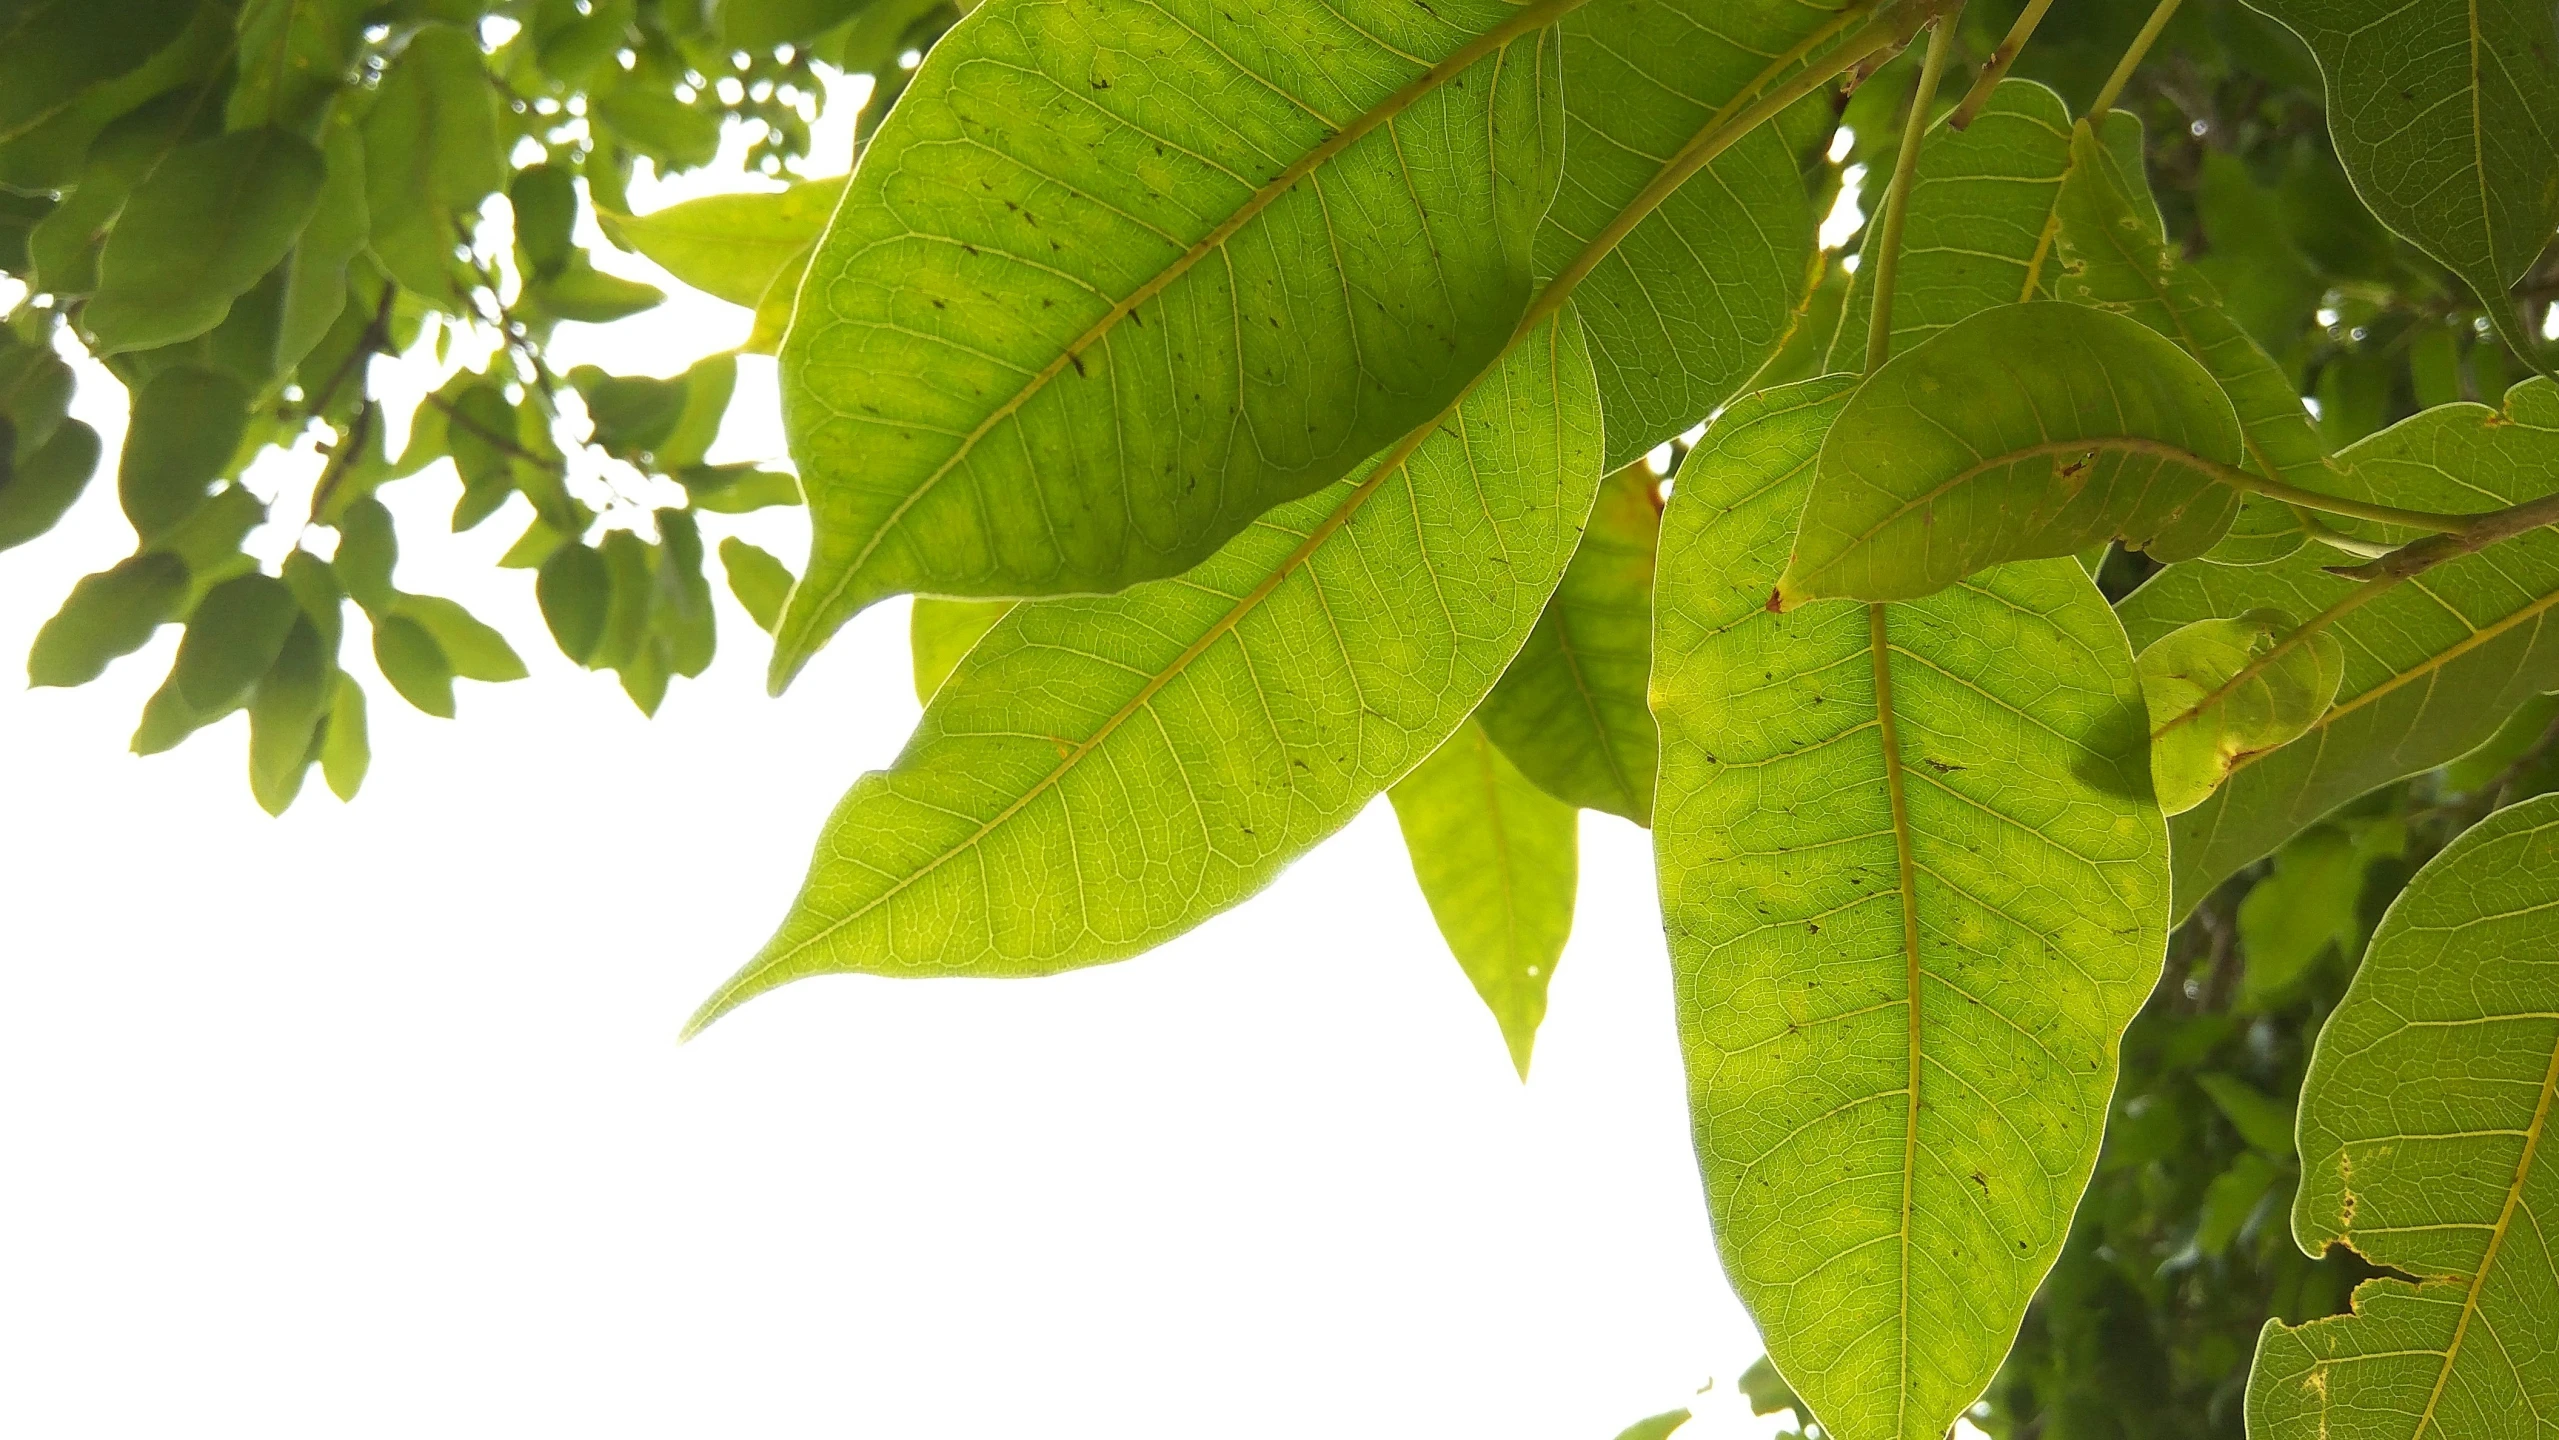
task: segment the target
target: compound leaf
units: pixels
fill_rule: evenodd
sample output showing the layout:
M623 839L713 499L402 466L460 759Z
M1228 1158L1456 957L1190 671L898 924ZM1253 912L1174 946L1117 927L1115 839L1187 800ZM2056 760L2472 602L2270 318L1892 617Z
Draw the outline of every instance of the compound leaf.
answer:
M785 421L814 523L811 560L778 625L772 675L778 687L854 612L901 591L989 597L1104 591L1186 570L1272 505L1319 490L1447 404L1501 349L1530 294L1532 229L1553 192L1560 145L1559 87L1546 3L1275 0L1242 13L1218 0L1106 0L1088 6L982 5L943 37L869 145L811 265L781 358Z
M1830 376L1749 397L1719 418L1684 463L1665 518L1656 611L1655 709L1663 731L1655 841L1695 1132L1718 1245L1735 1288L1758 1321L1776 1367L1838 1440L1935 1440L1976 1400L2010 1348L2030 1298L2056 1258L2094 1164L2115 1078L2119 1038L2160 975L2166 930L2167 837L2151 793L2142 701L2132 655L2095 585L2068 559L2006 565L1914 602L1765 613L1824 435L1853 381Z
M2463 834L2420 871L2384 917L2342 1003L2319 1035L2302 1092L2297 1132L2302 1174L2293 1209L2294 1238L2311 1255L2341 1244L2408 1277L2370 1279L2356 1289L2353 1312L2292 1327L2268 1321L2247 1389L2248 1434L2266 1440L2417 1440L2421 1436L2492 1440L2549 1435L2549 1397L2559 1393L2559 1350L2547 1342L2559 1304L2559 1263L2544 1218L2559 1212L2559 1165L2545 1145L2559 1073L2559 797L2546 796L2500 811Z
M1431 753L1473 711L1534 624L1568 560L1600 477L1597 400L1578 325L1568 309L1532 334L1427 431L1336 486L1264 515L1193 572L1114 595L1017 606L958 664L893 769L861 779L831 818L802 892L773 941L696 1014L694 1029L759 992L816 973L1036 975L1130 957L1247 897Z
M1569 937L1576 891L1578 812L1546 793L1517 768L1472 720L1388 791L1421 890L1455 958L1496 1020L1514 1065L1524 1081L1555 966Z

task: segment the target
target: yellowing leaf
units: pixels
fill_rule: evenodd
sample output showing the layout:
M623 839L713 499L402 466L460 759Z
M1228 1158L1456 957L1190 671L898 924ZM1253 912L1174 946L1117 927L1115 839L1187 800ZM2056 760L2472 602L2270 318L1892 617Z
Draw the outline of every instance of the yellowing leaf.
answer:
M2140 655L2141 680L2153 728L2152 771L2161 809L2172 816L2200 805L2244 758L2284 745L2305 732L2331 704L2344 675L2344 656L2336 638L2323 631L2279 652L2275 645L2297 627L2281 610L2259 609L2234 619L2208 619L2190 623L2151 644Z

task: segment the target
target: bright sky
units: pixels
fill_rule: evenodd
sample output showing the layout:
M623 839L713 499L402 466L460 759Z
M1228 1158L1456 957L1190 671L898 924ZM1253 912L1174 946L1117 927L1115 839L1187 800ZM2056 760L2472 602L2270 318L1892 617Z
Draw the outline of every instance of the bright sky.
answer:
M825 812L859 771L888 764L913 721L902 601L861 616L779 703L760 694L765 641L720 589L722 657L703 681L677 681L655 722L549 644L525 572L494 569L523 512L440 538L459 483L442 467L385 491L407 539L400 584L461 599L513 637L534 678L463 690L459 721L426 718L374 681L358 625L346 654L372 690L373 771L356 803L340 806L317 781L281 821L252 804L238 715L159 758L124 754L124 738L176 649L176 629L80 691L0 689L0 1405L0 1433L47 1437L872 1436L917 1440L1389 1437L1603 1440L1642 1415L1694 1402L1700 1439L1767 1435L1732 1390L1760 1346L1716 1268L1692 1157L1647 837L1606 816L1585 820L1581 916L1526 1086L1431 925L1383 802L1251 904L1138 961L1039 982L812 980L756 1002L680 1048L677 1025L779 920ZM106 475L59 531L0 558L0 654L19 657L74 580L131 548ZM564 326L557 359L662 375L744 337L748 317L633 261L611 267L679 292L663 309L605 330ZM748 359L718 459L781 455L770 362ZM84 361L78 413L119 445L123 392ZM796 564L806 545L797 513L728 523ZM734 157L707 176L634 191L639 208L742 182Z

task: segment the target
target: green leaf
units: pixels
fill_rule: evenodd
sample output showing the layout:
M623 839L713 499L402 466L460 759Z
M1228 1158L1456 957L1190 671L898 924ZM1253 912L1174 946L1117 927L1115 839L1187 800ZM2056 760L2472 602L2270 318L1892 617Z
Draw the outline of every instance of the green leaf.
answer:
M475 38L458 29L433 24L418 30L383 79L363 126L367 204L371 220L371 251L387 273L405 287L436 298L453 294L454 251L483 198L502 187L507 174L499 138L496 93Z
M240 13L237 75L226 109L227 128L237 131L270 126L306 134L315 130L332 97L348 82L359 43L367 0L249 0Z
M913 685L919 702L928 704L965 655L1003 618L1016 602L948 600L919 596L913 603L910 619L910 642ZM787 572L782 578L787 588Z
M2224 879L2338 807L2380 785L2444 764L2485 742L2509 713L2533 695L2559 688L2559 638L2544 618L2559 604L2559 534L2540 530L2429 570L2416 582L2375 588L2325 627L2345 649L2345 676L2334 703L2299 741L2237 762L2221 791L2174 822L2178 914L2184 914ZM2547 493L2559 468L2559 384L2537 378L2508 393L2504 412L2469 403L2426 411L2342 452L2340 495L2426 509L2481 512ZM2242 568L2199 563L2171 567L2125 599L2119 611L2137 646L2193 620L2269 606L2297 616L2316 617L2366 588L2325 570L2334 557L2310 549L2275 564Z
M2282 1176L2282 1166L2264 1154L2252 1151L2242 1152L2205 1190L2194 1241L2197 1252L2216 1257L2226 1254Z
M186 140L201 118L184 94L173 93L152 100L102 128L76 173L76 185L55 210L32 228L28 240L37 288L62 295L88 294L98 286L99 259L106 239L135 187L148 177L172 149Z
M161 624L171 619L188 590L188 566L176 556L157 551L136 555L76 583L60 610L38 631L27 662L31 686L78 686L96 678L112 660L141 648Z
M251 398L248 387L230 375L183 365L158 372L135 396L118 473L119 498L126 517L147 546L195 514L209 497L211 487L231 465L245 435Z
M536 595L546 622L564 656L585 665L595 654L602 639L611 601L611 572L602 554L586 545L572 542L561 545L542 563L536 581Z
M155 0L109 5L96 0L21 0L0 17L0 143L18 138L70 107L86 89L137 68L180 33L196 7L191 0Z
M684 170L708 164L717 156L721 132L721 112L716 106L687 104L673 95L669 78L648 73L659 68L645 62L632 72L600 70L587 95L591 116L617 138L663 162L664 170Z
M341 671L335 678L325 730L320 743L320 759L327 785L341 801L351 800L359 790L369 765L369 741L365 695L359 683Z
M393 606L393 615L416 623L432 636L455 677L485 682L505 682L526 678L524 663L501 634L473 616L457 602L438 596L402 594Z
M2055 92L2029 80L2003 80L1969 128L1956 132L1940 126L1931 132L1921 152L1907 212L1892 314L1892 354L1899 354L1928 337L1982 310L2048 297L2055 276L2050 254L2057 205L2074 162L2070 110ZM1847 303L1829 350L1828 369L1839 374L1864 371L1873 295L1871 279L1883 226L1868 225L1860 272L1851 277Z
M714 195L683 202L641 216L605 215L605 230L616 242L651 259L686 284L736 305L755 307L785 268L804 263L845 189L846 179L842 177L796 183L776 192Z
M2351 955L2362 938L2361 901L2367 869L2374 858L2403 854L2406 830L2396 816L2312 826L2276 852L2272 871L2250 887L2237 908L2237 928L2246 963L2240 998L2241 1008L2262 1011L2282 1003L2332 944Z
M283 260L316 209L327 167L311 143L284 130L264 129L230 133L175 150L131 192L100 258L99 287L80 317L101 356L162 346L203 334L221 321L233 302Z
M300 611L292 590L277 578L254 571L214 586L189 616L171 676L179 694L197 712L216 716L240 705L250 688L274 663Z
M1664 1440L1684 1426L1691 1417L1691 1412L1683 1408L1649 1417L1636 1423L1620 1433L1616 1440Z
M346 597L333 565L308 552L297 549L286 557L281 566L281 576L294 595L303 616L313 625L324 656L334 661L343 637L343 611Z
M648 637L652 607L656 596L654 547L629 530L612 530L602 537L601 551L609 573L610 595L602 640L588 663L593 668L618 670L637 661Z
M741 539L730 537L722 541L718 551L732 592L757 626L769 634L778 617L794 577L775 556Z
M1784 1411L1791 1412L1797 1432L1808 1430L1815 1422L1799 1397L1778 1372L1767 1355L1763 1354L1739 1376L1736 1387L1751 1406L1754 1415L1765 1416ZM1803 1440L1799 1432L1791 1440ZM1779 1440L1791 1439L1782 1435Z
M574 175L565 168L545 163L530 166L516 173L509 185L510 207L514 214L516 242L524 259L526 275L538 279L558 275L580 256L573 234L579 208Z
M651 285L615 276L594 268L580 253L562 273L538 280L527 288L526 297L536 309L557 319L590 324L606 324L649 310L664 301L664 292Z
M716 19L723 44L748 51L767 51L781 45L800 43L815 37L875 4L879 0L718 0Z
M2230 1074L2211 1072L2197 1075L2197 1083L2248 1144L2275 1157L2291 1157L2294 1152L2294 1105L2268 1095Z
M329 711L335 670L326 657L319 632L305 619L297 619L268 672L260 679L248 706L251 732L249 768L252 794L269 815L281 815L297 796L309 766L318 754L319 728Z
M365 195L364 149L359 134L349 126L332 126L323 151L327 172L314 210L286 263L286 289L276 342L277 367L290 370L313 352L335 324L347 301L349 264L365 248L370 224Z
M700 465L717 438L735 387L737 365L734 355L723 353L703 358L692 365L681 378L685 388L684 403L670 431L652 445L652 460L662 470L677 471ZM796 482L791 503L796 503Z
M399 594L391 581L398 556L396 532L388 509L370 495L349 505L337 523L340 539L333 564L349 595L367 612L378 615L390 612Z
M2402 4L2395 0L2248 0L2298 34L2316 55L2326 83L2328 124L2339 159L2372 213L2461 276L2477 292L2500 333L2520 356L2535 353L2507 287L2522 277L2559 228L2559 44L2550 7L2541 0L2471 0L2466 4Z
M1651 602L1660 511L1653 475L1639 464L1619 469L1604 482L1573 560L1528 641L1476 715L1485 731L1529 779L1563 801L1650 823L1657 734L1645 693L1651 664Z
M2331 706L2344 676L2344 654L2335 637L2322 632L2276 654L2275 645L2297 627L2283 611L2261 607L2237 618L2197 620L2155 641L2140 653L2141 680L2152 726L2152 773L2161 808L2171 816L2194 808L2219 787L2240 759L2282 746L2302 735Z
M1443 937L1498 1024L1515 1068L1524 1081L1554 969L1570 934L1577 879L1577 811L1540 789L1496 747L1480 725L1469 722L1388 791L1420 886Z
M1574 291L1591 346L1607 421L1606 464L1617 469L1707 417L1746 383L1783 339L1810 268L1815 224L1783 124L1746 135L1643 219ZM1710 5L1639 0L1594 0L1558 23L1565 117L1564 180L1536 235L1536 256L1545 274L1560 270L1625 209L1697 132L1770 64L1839 12L1838 1L1720 0Z
M657 555L656 575L659 593L656 608L656 627L666 647L666 663L674 674L692 678L707 670L716 650L716 620L707 579L703 573L704 549L695 517L683 510L663 507L654 513L662 542Z
M2056 1258L2097 1155L2123 1031L2159 978L2166 930L2167 837L2149 790L2146 730L2133 658L2094 583L2070 560L2005 565L1913 603L1765 612L1832 416L1855 410L1838 376L1746 398L1720 418L1684 462L1664 520L1654 651L1662 753L1654 836L1697 1144L1719 1251L1778 1368L1838 1440L1935 1440L1976 1400L2009 1350L2032 1294Z
M714 466L696 465L677 470L675 477L684 487L695 508L712 513L737 514L765 508L800 504L801 494L797 479L786 472L764 469L751 463Z
M18 121L0 127L0 185L35 194L81 184L81 164L104 129L159 96L188 104L207 85L230 56L235 36L228 7L185 0L145 0L157 14L182 27L142 62L102 82L91 84L22 129ZM25 55L55 73L70 73L57 56L11 44L0 65ZM80 0L55 0L122 26L130 16ZM159 31L153 23L125 27L117 43L147 44ZM0 80L12 99L37 93ZM213 120L210 106L188 105Z
M2559 1084L2559 963L2551 915L2559 910L2559 797L2543 797L2499 812L2466 832L2423 868L2386 914L2344 1000L2321 1032L2302 1091L2299 1126L2302 1180L2293 1205L2293 1235L2307 1254L2339 1244L2406 1276L2367 1280L2355 1290L2353 1312L2295 1327L2267 1322L2246 1397L2249 1434L2262 1440L2531 1437L2548 1433L2544 1398L2559 1391L2559 1350L2548 1343L2552 1316L2559 1315L2559 1274L2543 1218L2559 1212L2559 1168L2543 1143Z
M1794 554L1771 602L1788 607L1832 595L1879 601L1925 596L1990 565L2067 555L2112 538L2165 562L2201 554L2228 528L2238 497L2195 460L2229 465L2240 457L2239 432L2230 406L2210 376L2179 348L2133 320L2071 305L2032 302L1977 313L1895 357L1860 386L1825 439Z
M1187 570L1272 505L1318 491L1446 405L1499 353L1530 294L1532 230L1554 187L1560 120L1554 51L1532 31L1557 6L1450 0L1425 8L1393 0L1273 0L1240 28L1211 0L1106 0L1087 9L980 6L936 46L868 148L812 264L781 360L786 426L812 510L813 555L778 628L771 676L778 687L853 613L896 592L988 597L1106 591Z
M454 717L453 667L432 633L417 621L394 613L375 617L373 646L377 665L394 690L419 710L444 719Z
M1600 477L1597 400L1577 320L1567 310L1532 334L1445 416L1336 487L1268 513L1191 573L1108 596L1017 606L959 663L893 769L864 777L832 816L804 889L774 940L700 1009L692 1029L775 985L819 973L1032 975L1133 956L1247 897L1431 753L1475 708L1532 627L1566 564Z
M2304 489L2336 493L2337 473L2291 379L2225 309L2213 285L2168 249L2155 221L2156 205L2142 172L2120 167L2083 121L2073 133L2073 176L2064 186L2060 202L2059 265L2052 285L2057 298L2133 318L2175 343L2212 375L2236 410L2248 470ZM2287 506L2251 499L2213 557L2229 563L2266 563L2297 550L2303 541L2302 524Z
M689 385L684 377L614 376L591 364L575 367L568 377L585 402L593 425L593 442L617 457L632 458L652 450L670 434L685 410Z
M61 422L48 439L31 452L12 459L8 454L8 421L0 418L0 551L47 533L75 503L95 471L102 447L98 435L86 422Z

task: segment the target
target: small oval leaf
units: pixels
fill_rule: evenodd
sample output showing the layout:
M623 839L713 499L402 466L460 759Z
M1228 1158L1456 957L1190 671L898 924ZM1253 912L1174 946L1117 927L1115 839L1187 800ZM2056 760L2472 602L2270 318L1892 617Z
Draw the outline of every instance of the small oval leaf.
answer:
M2332 702L2344 676L2344 653L2334 636L2321 629L2295 639L2296 623L2281 610L2261 608L2234 619L2207 619L2188 624L2153 643L2140 654L2141 679L2153 729L2152 762L2154 781L2163 811L2174 816L2200 804L2247 758L2285 744L2307 731Z

